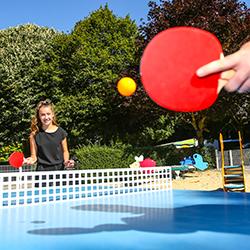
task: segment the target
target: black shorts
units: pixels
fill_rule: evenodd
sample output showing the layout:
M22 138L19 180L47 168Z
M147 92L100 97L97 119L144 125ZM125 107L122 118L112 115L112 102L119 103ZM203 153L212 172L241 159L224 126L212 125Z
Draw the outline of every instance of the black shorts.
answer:
M64 170L65 168L64 164L62 163L63 164L51 165L37 164L36 172L37 171L57 171Z

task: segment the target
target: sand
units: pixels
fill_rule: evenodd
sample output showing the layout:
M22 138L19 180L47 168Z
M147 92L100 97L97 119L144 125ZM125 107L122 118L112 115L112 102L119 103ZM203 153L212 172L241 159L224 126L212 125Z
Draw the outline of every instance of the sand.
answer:
M192 190L200 190L207 191L218 190L222 190L222 178L221 171L214 169L215 170L197 171L187 173L183 174L185 175L179 179L173 179L173 189ZM249 171L245 171L246 191L246 192L250 192L250 173Z

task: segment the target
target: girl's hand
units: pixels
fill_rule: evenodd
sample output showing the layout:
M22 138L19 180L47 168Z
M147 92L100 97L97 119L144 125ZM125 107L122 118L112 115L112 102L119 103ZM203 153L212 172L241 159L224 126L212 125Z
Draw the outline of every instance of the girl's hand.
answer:
M31 157L27 157L29 158L24 158L23 165L28 165L29 166L34 164L35 162L35 160Z
M64 164L67 170L68 169L73 169L75 162L74 160L66 160L64 163Z

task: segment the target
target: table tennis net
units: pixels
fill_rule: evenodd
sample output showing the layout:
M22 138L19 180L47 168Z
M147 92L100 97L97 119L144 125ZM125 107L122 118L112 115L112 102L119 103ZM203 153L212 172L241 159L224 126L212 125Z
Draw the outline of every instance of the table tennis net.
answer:
M172 184L171 167L155 167L153 168L143 168L133 169L129 168L119 169L78 170L62 171L28 172L0 173L0 208L7 207L12 207L29 205L45 203L94 198L95 197L121 195L134 193L172 189Z

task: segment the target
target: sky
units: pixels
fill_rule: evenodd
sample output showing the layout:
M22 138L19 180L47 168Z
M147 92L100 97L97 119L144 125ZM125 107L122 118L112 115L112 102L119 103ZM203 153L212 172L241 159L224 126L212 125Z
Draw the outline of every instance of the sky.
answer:
M0 29L4 29L18 25L30 23L45 27L53 28L59 31L67 32L67 33L71 31L76 23L86 17L92 12L98 9L102 5L103 7L107 3L109 7L113 12L116 15L120 17L124 17L129 14L132 20L135 20L138 25L141 18L146 19L149 8L148 5L149 0L2 0L0 10Z
M103 6L107 3L109 7L113 12L116 15L120 17L125 17L126 15L130 15L131 19L136 21L139 25L142 17L146 22L147 18L147 14L149 9L147 3L148 5L149 0L2 0L0 10L0 29L6 29L18 25L30 23L45 27L53 28L59 31L62 31L67 33L72 31L76 22L82 20L92 12L98 9L101 5ZM250 7L250 0L243 1Z

